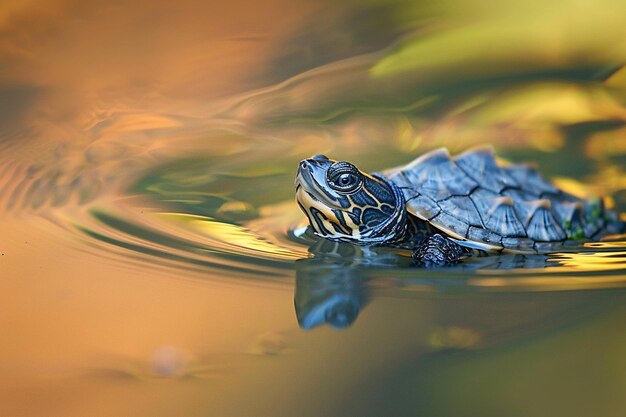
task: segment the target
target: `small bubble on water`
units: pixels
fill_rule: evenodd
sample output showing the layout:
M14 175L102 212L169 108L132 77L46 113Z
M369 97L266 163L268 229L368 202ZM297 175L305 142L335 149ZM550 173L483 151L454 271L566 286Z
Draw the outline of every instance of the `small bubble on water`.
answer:
M184 370L187 361L185 353L180 349L170 346L160 346L151 354L150 362L152 370L157 376L164 377L174 377L182 374Z

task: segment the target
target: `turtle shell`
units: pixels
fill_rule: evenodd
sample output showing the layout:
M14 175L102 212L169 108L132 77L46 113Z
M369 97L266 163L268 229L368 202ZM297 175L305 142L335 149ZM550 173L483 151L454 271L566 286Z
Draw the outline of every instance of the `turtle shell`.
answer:
M412 214L428 222L465 246L488 250L508 250L520 252L545 252L559 248L571 239L596 239L606 228L608 216L600 201L587 201L562 191L546 180L532 167L525 165L506 165L497 162L491 148L486 147L471 150L452 158L446 149L438 149L425 154L408 164L382 173L390 180L400 187L406 199L407 210Z

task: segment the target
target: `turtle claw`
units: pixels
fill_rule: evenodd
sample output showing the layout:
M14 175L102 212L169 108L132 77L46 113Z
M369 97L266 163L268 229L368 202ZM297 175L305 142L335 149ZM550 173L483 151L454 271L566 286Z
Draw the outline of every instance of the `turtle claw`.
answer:
M439 234L435 234L428 237L413 249L412 257L416 265L428 267L436 267L455 264L459 262L466 253L464 249L457 243Z

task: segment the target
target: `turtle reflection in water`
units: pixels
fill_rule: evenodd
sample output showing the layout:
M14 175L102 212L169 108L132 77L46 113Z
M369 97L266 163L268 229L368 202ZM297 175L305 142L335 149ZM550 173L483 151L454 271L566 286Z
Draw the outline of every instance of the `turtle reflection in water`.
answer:
M399 256L389 247L359 246L320 238L308 250L313 256L296 261L296 280L294 303L297 320L302 329L311 329L325 324L337 329L350 327L371 300L374 288L396 288L406 285L414 285L436 289L443 292L450 290L454 292L472 290L464 274L460 274L456 277L448 276L444 280L428 275L401 275L412 262L410 256ZM528 268L537 269L558 266L558 262L540 254L514 254L508 253L498 257L482 256L472 258L470 262L459 264L453 268L453 272L475 271L480 269L495 270L507 270ZM390 280L389 277L403 278L400 280Z
M381 271L407 264L406 257L399 257L383 250L386 248L362 247L321 239L308 249L315 257L301 259L296 262L296 284L294 302L298 324L306 330L325 324L338 329L349 327L356 319L361 311L370 300L370 288L364 284Z
M494 291L490 287L473 286L464 271L483 268L498 269L551 267L559 264L540 254L504 254L500 256L475 257L446 271L460 273L443 277L426 270L406 270L411 261L409 256L397 256L392 248L353 245L319 238L308 250L313 256L295 261L296 279L294 302L297 319L301 329L310 330L328 327L338 330L344 330L352 326L375 330L376 338L367 340L393 352L397 346L399 358L410 345L412 354L456 350L507 347L543 334L553 336L555 331L599 317L606 317L607 312L620 308L620 298L615 296L615 289L586 291L520 291L514 287L504 291ZM374 311L358 319L371 302ZM364 333L357 329L356 337L360 340ZM397 337L409 343L394 343Z
M371 175L361 171L349 162L331 160L321 154L300 162L295 183L296 201L307 216L314 233L327 239L364 245L411 247L416 262L425 265L442 265L456 263L476 250L485 252L546 253L555 251L580 240L598 240L609 234L622 233L625 228L616 213L605 209L601 199L584 200L559 189L545 179L534 169L526 165L505 165L497 162L490 148L478 148L452 158L446 149L433 150L406 165Z

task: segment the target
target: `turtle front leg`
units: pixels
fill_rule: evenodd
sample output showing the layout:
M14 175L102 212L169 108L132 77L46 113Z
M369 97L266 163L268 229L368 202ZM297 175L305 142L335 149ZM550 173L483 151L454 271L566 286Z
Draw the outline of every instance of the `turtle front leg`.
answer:
M434 234L425 239L413 249L412 257L418 265L428 267L449 265L458 263L467 252L464 248L452 240L439 234Z

